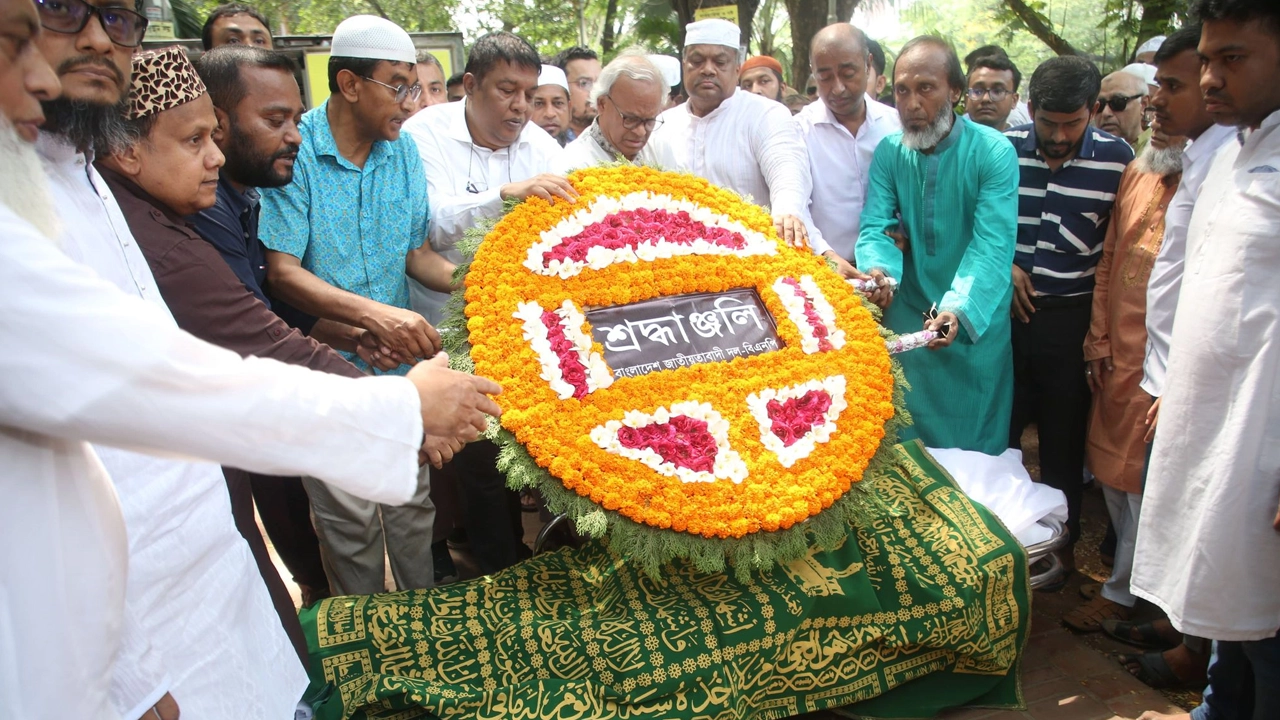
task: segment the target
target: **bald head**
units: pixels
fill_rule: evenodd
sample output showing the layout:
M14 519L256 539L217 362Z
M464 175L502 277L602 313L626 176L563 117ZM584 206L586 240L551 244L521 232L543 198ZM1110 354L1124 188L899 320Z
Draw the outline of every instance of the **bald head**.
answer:
M811 43L811 65L815 55L819 52L834 47L838 47L852 52L860 56L866 56L868 52L867 38L864 32L849 23L836 23L824 27L816 33Z
M1122 91L1126 95L1147 94L1149 89L1145 80L1132 73L1123 70L1110 73L1102 79L1101 92L1108 95Z

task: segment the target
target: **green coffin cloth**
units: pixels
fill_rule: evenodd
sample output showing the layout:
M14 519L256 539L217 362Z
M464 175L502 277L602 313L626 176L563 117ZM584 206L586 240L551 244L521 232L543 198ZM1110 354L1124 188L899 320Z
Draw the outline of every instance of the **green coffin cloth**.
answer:
M494 575L431 590L331 598L301 613L312 657L311 677L318 718L628 718L781 718L826 708L859 717L928 718L945 708L964 705L1021 707L1017 667L1026 636L1030 605L1026 555L1017 541L985 508L968 500L917 441L895 447L895 466L874 487L892 510L868 527L857 528L834 550L818 551L744 584L727 574L707 575L682 562L669 565L659 579L650 578L598 543L539 556Z

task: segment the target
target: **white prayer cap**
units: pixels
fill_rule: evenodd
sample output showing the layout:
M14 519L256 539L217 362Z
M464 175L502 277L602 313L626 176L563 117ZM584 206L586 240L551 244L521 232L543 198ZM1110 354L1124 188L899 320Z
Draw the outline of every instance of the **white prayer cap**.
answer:
M559 86L568 91L569 89L566 73L558 66L543 64L538 79L538 86L553 85Z
M1156 53L1166 39L1166 36L1159 35L1149 39L1138 47L1135 54L1142 54L1148 52Z
M1155 66L1144 63L1133 63L1122 68L1122 71L1136 76L1140 78L1148 85L1154 86L1158 84L1155 76L1156 70Z
M370 15L356 15L345 20L337 26L334 32L329 56L380 60L416 64L417 54L412 40L406 31L387 19Z
M740 40L741 34L738 25L720 18L714 18L694 22L686 26L685 46L704 44L728 46L736 50L740 48Z
M667 55L655 54L651 54L646 57L658 68L662 75L666 86L671 87L681 84L682 74L681 64L678 59Z

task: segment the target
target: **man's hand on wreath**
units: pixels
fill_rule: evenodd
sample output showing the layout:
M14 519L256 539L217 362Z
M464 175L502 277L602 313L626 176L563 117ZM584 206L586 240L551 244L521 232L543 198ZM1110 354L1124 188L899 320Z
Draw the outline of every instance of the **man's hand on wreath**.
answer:
M561 176L549 173L544 173L524 181L505 184L500 189L500 195L503 200L513 199L524 200L531 196L537 196L554 203L557 197L571 203L577 199L578 195L576 190L568 180Z
M807 228L802 220L794 215L787 214L775 216L774 221L775 229L778 235L788 244L798 248L808 248L808 237Z
M407 376L419 392L424 433L469 442L478 438L487 427L486 416L500 417L501 409L490 396L501 394L501 387L489 379L448 369L448 356L442 352L428 361L419 363L410 370Z
M864 280L870 277L858 270L850 263L833 250L828 250L823 252L823 256L833 262L836 266L836 270L843 278L848 279Z

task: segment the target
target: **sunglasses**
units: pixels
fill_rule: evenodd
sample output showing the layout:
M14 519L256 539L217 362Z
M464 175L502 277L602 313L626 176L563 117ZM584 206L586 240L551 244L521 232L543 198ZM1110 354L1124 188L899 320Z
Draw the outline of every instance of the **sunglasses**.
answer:
M98 7L81 0L35 0L39 13L42 27L51 31L66 34L77 34L85 28L91 17L96 15L104 31L113 43L125 47L137 47L142 43L148 24L147 18L136 12L120 7Z
M422 86L418 82L411 85L402 84L397 86L393 86L376 80L370 77L360 76L365 80L374 83L390 90L395 94L395 104L401 104L407 98L415 102L420 98L423 90Z
M1130 96L1117 96L1109 99L1099 98L1095 106L1095 112L1099 113L1109 106L1113 112L1119 113L1125 110L1129 102L1146 96L1144 93Z

